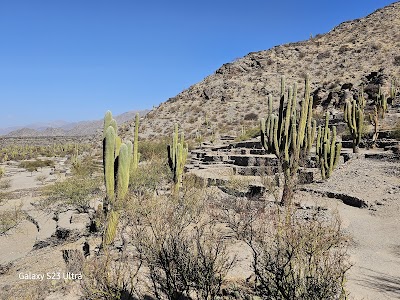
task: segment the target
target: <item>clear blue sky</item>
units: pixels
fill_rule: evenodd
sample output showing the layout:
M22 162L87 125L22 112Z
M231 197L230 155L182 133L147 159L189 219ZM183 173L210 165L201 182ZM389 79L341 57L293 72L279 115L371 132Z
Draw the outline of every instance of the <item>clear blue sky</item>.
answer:
M0 0L0 127L26 124L40 121L59 120L74 121L102 118L108 108L116 115L130 110L150 108L161 103L211 74L224 63L229 62L250 52L268 49L279 44L308 39L310 34L325 33L343 21L365 16L376 9L394 2L381 0L368 1L362 0L317 1L217 0L187 1L78 0Z

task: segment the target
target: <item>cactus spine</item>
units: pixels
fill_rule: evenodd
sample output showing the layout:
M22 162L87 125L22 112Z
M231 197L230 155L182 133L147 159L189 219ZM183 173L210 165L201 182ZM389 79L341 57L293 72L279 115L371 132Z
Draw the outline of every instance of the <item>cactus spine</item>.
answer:
M340 153L342 145L341 142L336 142L336 128L334 125L332 131L332 136L331 131L328 125L329 120L329 116L327 112L326 117L325 126L324 128L318 127L317 141L316 145L316 157L320 167L321 171L321 175L323 180L329 178L336 167L340 159Z
M174 129L172 145L167 145L168 155L168 163L171 170L173 174L174 188L174 193L178 193L181 182L185 163L187 158L188 152L188 147L184 140L184 136L183 132L181 133L180 140L179 139L178 124L175 124Z
M285 92L285 77L281 78L281 93L279 109L277 115L272 112L272 99L268 96L268 114L267 119L260 119L261 137L261 142L264 148L267 152L275 154L280 161L284 172L285 181L281 204L286 204L290 203L292 197L295 179L299 165L300 158L304 158L308 155L314 140L316 127L316 123L312 118L312 107L313 101L310 96L309 81L308 76L305 81L305 94L298 111L297 106L297 87L289 88L287 94Z
M359 143L360 143L363 130L364 122L364 107L358 103L354 100L351 101L347 100L345 106L344 119L347 124L351 134L353 143L353 153L359 153Z

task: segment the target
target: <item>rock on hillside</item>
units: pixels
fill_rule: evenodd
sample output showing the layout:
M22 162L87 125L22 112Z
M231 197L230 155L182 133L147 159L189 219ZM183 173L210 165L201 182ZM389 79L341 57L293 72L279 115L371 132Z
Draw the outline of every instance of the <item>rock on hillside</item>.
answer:
M298 81L300 95L303 88L304 77L309 72L315 102L322 108L333 107L340 108L345 99L357 95L361 85L365 86L366 93L370 100L375 94L380 84L387 93L392 78L400 79L400 2L396 2L360 19L344 22L327 33L313 37L306 41L276 46L268 50L250 53L244 57L233 62L224 64L213 74L174 97L169 99L147 114L141 124L140 131L143 137L157 137L171 134L174 122L179 122L184 127L186 135L194 137L198 131L203 135L215 131L234 134L239 132L243 123L247 127L256 123L266 112L266 95L272 94L277 104L277 96L280 90L280 75L286 75L288 85ZM127 130L129 136L134 131ZM128 127L135 126L132 121Z

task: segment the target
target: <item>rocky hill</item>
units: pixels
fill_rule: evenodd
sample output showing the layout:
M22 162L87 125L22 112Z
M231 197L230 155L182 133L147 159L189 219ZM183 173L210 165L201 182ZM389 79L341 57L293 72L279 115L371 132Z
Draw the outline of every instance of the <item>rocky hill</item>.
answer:
M174 122L179 122L184 129L187 136L206 135L214 132L236 134L244 127L254 126L266 112L266 96L272 94L277 105L281 76L285 74L288 84L298 83L300 96L305 75L310 73L312 94L319 109L341 109L344 100L358 94L361 85L365 85L365 91L370 104L380 85L387 94L392 78L397 78L397 86L400 81L400 3L399 1L376 11L363 18L345 22L334 28L328 33L316 36L304 41L276 46L268 50L253 52L233 62L224 64L213 74L174 97L161 104L146 115L142 121L140 130L142 137L157 137L171 134ZM129 129L135 125L131 122L124 131L130 135L133 131Z

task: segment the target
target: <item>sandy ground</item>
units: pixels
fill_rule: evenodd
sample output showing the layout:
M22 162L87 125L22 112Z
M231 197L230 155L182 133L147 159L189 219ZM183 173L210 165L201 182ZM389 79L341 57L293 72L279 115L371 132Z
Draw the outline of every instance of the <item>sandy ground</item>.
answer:
M315 189L318 193L307 191L299 191L296 195L296 201L303 205L314 205L326 207L330 210L337 210L342 220L344 229L350 234L353 240L349 249L350 259L353 265L349 272L347 287L351 299L358 300L400 299L400 162L371 159L355 158L340 167L329 180L323 183L315 183L307 185L308 190ZM22 221L17 227L10 230L6 235L0 236L0 265L4 266L12 262L11 268L0 277L0 289L11 291L13 286L26 284L39 287L48 284L54 284L52 289L56 291L44 299L78 299L76 292L76 286L72 285L57 290L57 283L22 282L17 276L22 272L35 272L44 273L65 270L65 265L61 253L62 249L80 248L85 240L81 239L73 243L33 250L32 248L35 241L46 238L54 232L55 222L50 214L38 210L31 204L38 200L35 194L35 190L42 185L34 179L40 172L47 175L50 182L54 175L48 175L50 170L45 168L38 173L31 174L14 166L10 166L6 171L11 183L9 190L20 196L0 205L0 211L8 209L14 205L21 203L24 210L37 221L41 230L37 230L37 225L28 220ZM319 192L325 190L345 193L364 199L368 204L370 208L359 208L346 205L342 201L326 197ZM245 250L238 254L242 265L248 267L236 271L246 278L251 271L249 267L250 253Z

